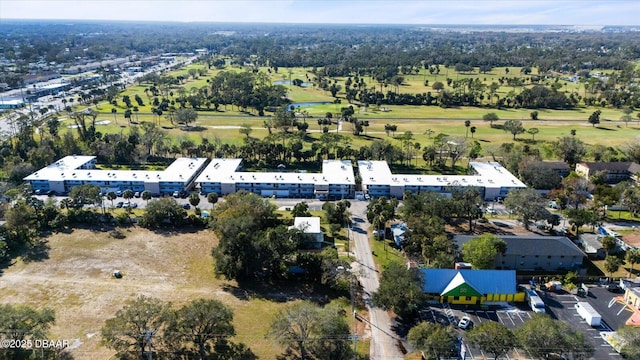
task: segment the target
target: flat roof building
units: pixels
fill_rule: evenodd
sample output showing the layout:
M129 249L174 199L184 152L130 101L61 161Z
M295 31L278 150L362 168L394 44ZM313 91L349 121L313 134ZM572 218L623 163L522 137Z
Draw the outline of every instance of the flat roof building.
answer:
M324 200L334 200L344 198L353 198L355 191L355 178L351 160L327 160L323 161L321 173L292 172L249 172L241 171L242 165L242 159L213 159L196 180L203 194L214 192L223 195L243 190L263 196L268 196L302 198L314 198Z
M320 217L295 217L294 224L291 228L296 228L304 233L308 243L307 246L313 248L321 248L324 241L324 235L321 228L320 223Z
M505 269L535 271L553 271L578 269L582 267L585 255L580 248L567 238L562 236L521 235L496 235L506 243L506 253L496 255L494 263L495 268ZM452 240L459 250L468 242L477 237L474 235L454 235Z
M154 195L162 195L171 194L176 191L184 191L193 186L194 179L206 164L207 158L178 158L164 170L160 171L136 170L101 170L95 168L96 156L83 156L73 155L61 159L43 168L24 178L24 180L30 183L33 190L52 191L61 194L68 193L73 187L86 184L90 184L99 186L110 191L118 190L147 191Z
M505 197L511 189L520 188L526 188L526 185L497 162L471 162L470 165L476 174L470 175L431 175L409 174L393 174L386 161L364 161L358 161L358 170L361 176L363 189L372 197L391 197L402 198L405 191L416 193L428 191L433 191L443 194L450 194L451 188L458 187L473 186L479 188L482 198L489 201Z
M20 99L0 99L0 109L14 109L21 108L25 106L24 102Z

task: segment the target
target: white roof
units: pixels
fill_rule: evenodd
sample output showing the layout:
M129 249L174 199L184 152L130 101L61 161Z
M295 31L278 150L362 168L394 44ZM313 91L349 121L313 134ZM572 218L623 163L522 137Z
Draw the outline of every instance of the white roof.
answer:
M207 167L197 179L196 183L266 183L299 184L297 183L326 185L333 184L355 185L355 179L352 165L349 160L323 160L322 173L273 172L255 172L237 171L240 167L242 159L213 159Z
M17 105L24 104L24 102L20 99L0 99L0 104L13 105Z
M358 169L361 175L363 185L420 186L472 186L496 188L507 187L525 187L527 186L504 168L498 162L471 162L470 166L476 171L477 175L432 175L410 174L392 174L390 169L386 161L358 161Z
M294 227L301 230L305 233L321 233L320 221L320 217L295 217L294 222Z
M30 175L24 178L24 180L37 180L60 181L68 180L87 181L142 181L147 183L160 182L185 182L205 164L207 158L178 158L168 167L162 171L132 170L110 170L88 169L78 169L82 166L95 158L95 156L78 156L74 155L65 157L46 167L37 171Z

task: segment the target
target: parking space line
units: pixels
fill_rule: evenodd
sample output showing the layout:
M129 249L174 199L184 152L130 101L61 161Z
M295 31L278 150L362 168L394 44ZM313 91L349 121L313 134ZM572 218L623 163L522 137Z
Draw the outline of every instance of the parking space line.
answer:
M514 326L516 326L515 316L513 314L509 313L507 313L507 314L511 321Z
M504 322L500 316L500 313L499 312L495 313L497 314L498 319L500 323L504 324Z
M467 349L467 353L470 355L470 359L474 359L475 357L474 358L472 351L471 353L471 349L466 343L465 341L465 345Z
M507 312L506 315L510 322L515 326L515 322L514 319L511 314Z
M515 313L522 323L523 323L526 321L522 318L521 313L517 312Z
M621 308L620 311L616 314L619 316L623 311L627 310L627 307L625 306Z

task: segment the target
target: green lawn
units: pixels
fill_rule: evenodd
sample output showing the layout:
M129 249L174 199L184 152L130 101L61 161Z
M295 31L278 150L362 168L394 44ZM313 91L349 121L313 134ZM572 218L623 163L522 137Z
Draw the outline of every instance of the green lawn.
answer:
M387 239L381 240L376 240L372 236L369 241L374 256L373 258L376 265L380 271L387 267L391 262L399 263L403 263L407 261L402 254L396 249L391 246L391 241Z
M525 133L517 136L517 142L539 147L543 156L548 159L556 158L549 145L559 137L569 136L572 129L576 130L578 138L590 145L599 144L615 147L635 141L640 137L640 124L636 120L627 127L620 119L622 113L620 109L583 107L572 110L538 110L539 121L530 120L530 109L495 109L480 107L461 107L444 109L438 106L385 106L381 109L373 105L365 109L354 105L356 118L370 121L362 136L352 136L353 125L345 122L339 133L350 138L352 148L357 148L380 139L400 144L394 137L410 130L414 135L414 141L424 147L432 142L432 137L439 133L460 137L471 137L463 123L467 119L476 130L473 139L478 141L484 149L482 155L486 155L504 143L513 141L513 136L499 128L506 118L521 120L525 128L539 128L539 133L534 137ZM125 109L121 100L123 95L129 95L135 106L134 95L139 95L145 103L132 118L135 122L153 121L163 128L174 142L190 140L199 145L203 138L218 139L223 143L242 145L244 138L237 128L245 123L253 128L252 137L263 138L269 134L263 125L265 118L257 116L256 111L242 112L232 106L221 106L219 111L200 111L196 125L186 129L171 124L163 117L157 118L151 115L150 99L144 91L152 84L132 85L118 96L115 116L111 113L112 105L103 102L94 107L100 112L97 120L109 121L104 125L97 125L98 131L104 133L120 133L131 125L124 118ZM437 94L429 87L436 81L446 82L447 77L452 79L477 78L487 85L506 75L506 68L495 68L488 74L469 73L456 73L453 69L440 66L440 73L431 75L423 68L418 74L404 75L405 82L399 87L399 91L413 93L430 91ZM311 116L306 119L310 132L304 145L308 149L320 136L317 119L325 116L327 112L338 114L341 107L348 106L343 93L338 93L342 104L325 104L303 108ZM288 90L288 97L295 102L320 102L333 100L329 93L316 87L301 87L284 85ZM203 68L206 64L193 64L188 67L172 72L171 76L183 75L186 79L182 85L186 91L206 85L206 79L214 76L221 71L243 71L247 69L229 66L223 70L210 69L206 75L193 79L188 76L189 68ZM304 81L316 79L309 68L280 68L278 73L260 67L273 81L294 79L298 78ZM600 126L594 127L587 123L588 116L595 110L602 110ZM495 112L501 120L494 123L496 127L491 127L481 117L489 112ZM568 83L560 91L580 91L580 84ZM385 124L397 125L397 133L385 134ZM509 68L509 76L520 76L520 68ZM379 86L370 77L364 76L368 87ZM500 87L498 94L504 94L515 89ZM335 78L344 90L344 77ZM74 104L74 110L80 110L86 106ZM68 119L62 123L64 128L72 123ZM177 96L178 86L170 90ZM336 131L336 125L331 125L329 131ZM433 136L426 135L425 131L433 131ZM429 86L425 88L424 81L429 80ZM531 73L536 75L537 69L533 68ZM417 150L418 158L422 151Z

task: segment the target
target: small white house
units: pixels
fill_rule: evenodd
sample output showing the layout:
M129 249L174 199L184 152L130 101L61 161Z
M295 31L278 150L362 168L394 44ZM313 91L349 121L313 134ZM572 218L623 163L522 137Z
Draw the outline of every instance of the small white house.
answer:
M295 228L300 230L306 234L309 239L309 247L320 248L324 240L324 235L321 229L320 224L320 217L295 217L294 224L291 228Z

